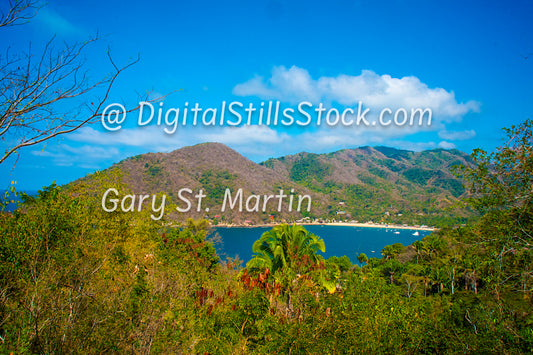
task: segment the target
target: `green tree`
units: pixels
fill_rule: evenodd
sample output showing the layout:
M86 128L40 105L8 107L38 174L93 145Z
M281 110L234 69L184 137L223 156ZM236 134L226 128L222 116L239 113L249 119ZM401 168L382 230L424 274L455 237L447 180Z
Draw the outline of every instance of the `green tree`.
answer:
M260 274L267 269L269 274L284 286L289 296L293 287L293 282L301 277L309 280L325 288L330 292L334 292L336 287L335 281L340 275L340 267L332 263L326 264L322 256L317 252L325 252L325 243L321 238L307 231L303 226L282 224L262 234L261 238L254 242L252 249L255 255L247 264L246 269L252 274Z
M424 238L424 242L423 246L425 251L426 251L429 258L436 258L439 254L439 253L443 252L445 247L446 247L446 242L441 235L437 234L438 233L434 233Z
M276 226L271 230L264 233L252 246L252 250L255 254L253 258L247 263L247 268L251 271L258 269L262 270L268 267L272 273L285 268L289 268L297 272L303 271L305 265L314 264L324 261L323 257L316 252L325 252L325 245L323 239L307 231L303 226L282 224L283 225Z
M532 210L531 202L533 195L532 187L533 183L533 154L532 150L533 136L532 130L533 126L533 120L529 119L519 125L503 129L506 133L506 143L494 152L489 153L481 149L475 149L472 157L475 163L475 167L463 166L458 166L458 173L465 181L471 195L468 199L469 203L481 212L497 210L515 211L512 215L517 223L521 226L531 222L527 215Z
M416 263L418 264L421 253L424 249L424 245L423 241L419 240L418 240L413 243L413 247L414 247L417 253Z
M177 257L181 257L186 252L191 258L195 260L201 265L209 270L215 268L219 261L217 254L212 242L206 240L209 229L209 223L205 220L196 221L189 218L186 223L178 227L169 228L166 232L164 242L165 248L168 252L175 253Z
M406 268L406 266L397 260L393 259L389 259L391 260L387 260L383 265L382 268L384 275L389 277L389 280L391 284L394 282L394 277L398 278L402 275Z
M519 125L504 129L506 135L505 144L492 153L477 148L473 154L474 166L461 166L456 173L464 179L470 195L466 201L479 212L480 220L473 235L473 243L481 247L485 256L480 268L484 270L484 279L498 294L505 288L522 291L527 294L531 293L531 275L533 275L533 252L531 248L533 241L533 137L533 120L529 119ZM477 269L470 266L470 279L474 278L471 285L476 285Z
M353 266L349 258L345 255L340 257L335 256L331 256L327 261L332 263L338 266L341 272L345 272L350 270Z
M362 268L363 264L364 263L368 263L368 258L366 254L364 253L360 253L357 257L357 259L359 262Z
M393 243L395 244L385 246L382 251L383 256L385 256L386 260L393 259L402 251L404 247L401 243Z

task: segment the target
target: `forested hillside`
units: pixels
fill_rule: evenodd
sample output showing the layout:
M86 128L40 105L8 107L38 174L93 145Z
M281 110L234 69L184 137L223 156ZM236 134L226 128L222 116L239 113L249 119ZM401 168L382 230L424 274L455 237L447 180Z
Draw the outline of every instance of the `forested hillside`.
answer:
M180 202L178 195L179 189L188 188L196 193L201 189L207 195L202 205L209 209L208 213L194 209L184 214L174 213L173 218L183 222L189 217L221 220L225 222L241 223L247 220L257 223L270 222L270 215L277 221L294 221L304 217L341 220L354 220L362 222L422 224L441 226L462 223L472 212L455 206L465 191L461 181L453 173L454 167L473 164L470 157L457 150L437 150L414 152L385 147L348 149L328 154L303 153L269 160L258 165L223 144L205 143L167 153L144 154L124 160L105 171L120 170L125 183L137 194L164 193L176 204ZM239 189L243 189L243 201L252 194L264 196L278 194L281 188L288 196L293 188L293 195L309 195L312 200L310 212L303 208L300 212L290 211L285 207L280 210L274 201L268 204L265 212L253 212L230 210L221 211L226 187L234 194Z

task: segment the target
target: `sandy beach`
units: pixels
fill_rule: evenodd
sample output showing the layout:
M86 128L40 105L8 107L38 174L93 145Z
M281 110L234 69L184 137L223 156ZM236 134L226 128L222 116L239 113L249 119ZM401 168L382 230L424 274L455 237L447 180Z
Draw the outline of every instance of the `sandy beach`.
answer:
M384 224L379 224L361 223L339 222L332 222L330 223L324 223L324 225L352 226L355 227L378 228L402 229L413 230L434 231L438 229L437 228L425 226L410 226L406 225Z
M426 226L410 226L406 225L384 224L363 223L347 222L300 222L295 224L306 226L307 225L317 225L340 226L360 227L369 228L383 228L398 229L411 230L434 231L439 228L430 227ZM213 227L274 227L283 223L253 224L255 225L243 224L226 224L220 223L217 225L213 225Z

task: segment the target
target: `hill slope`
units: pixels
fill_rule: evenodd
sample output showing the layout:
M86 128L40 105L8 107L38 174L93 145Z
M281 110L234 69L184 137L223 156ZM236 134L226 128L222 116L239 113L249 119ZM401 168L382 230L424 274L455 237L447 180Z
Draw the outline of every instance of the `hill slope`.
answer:
M228 222L241 223L248 219L254 223L268 222L271 214L277 220L296 220L303 216L389 223L442 224L448 217L458 218L465 217L462 211L449 209L464 192L461 182L451 174L451 168L457 164L472 164L469 156L457 150L437 150L414 152L385 147L346 149L326 154L302 153L268 160L260 164L254 163L221 143L204 143L195 146L182 148L169 153L150 153L129 158L114 165L123 173L123 180L138 194L163 192L178 206L183 203L178 196L179 189L188 188L196 194L201 188L206 195L199 213L194 207L186 213L176 213L175 218L179 220L202 217L222 219ZM227 187L231 190L233 199L238 190L242 188L244 209L241 213L237 209L221 211ZM282 207L279 211L278 200L274 197L267 201L263 212L264 195L278 195L281 189L289 196L292 188L294 198L293 211L289 212L287 196ZM310 195L312 202L310 213L305 210L307 200L303 199L302 213L294 211L300 195ZM249 201L252 208L258 201L259 211L246 212L246 198L251 195L258 196Z
M460 216L459 210L447 211L464 192L463 184L452 173L453 166L459 164L473 164L469 156L457 150L444 150L440 149L420 152L415 152L385 147L363 147L354 149L346 149L326 154L301 153L276 159L271 159L261 164L313 191L326 194L331 203L336 203L340 211L344 211L349 217L361 220L387 221L396 222L408 221L412 223L436 223L445 216Z

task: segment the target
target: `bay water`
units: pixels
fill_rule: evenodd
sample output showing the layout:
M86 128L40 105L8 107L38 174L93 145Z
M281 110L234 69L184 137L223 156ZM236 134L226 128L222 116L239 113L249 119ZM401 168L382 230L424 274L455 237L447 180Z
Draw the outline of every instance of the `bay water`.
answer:
M357 255L364 253L369 257L382 258L381 251L386 245L397 243L407 246L431 233L430 231L419 231L408 229L365 227L326 225L305 225L304 227L310 232L324 239L326 249L325 253L321 253L326 259L332 256L348 256L352 263L357 263ZM209 237L214 240L217 253L223 261L228 257L234 258L237 256L245 263L253 257L252 245L265 232L273 227L214 227Z

